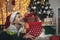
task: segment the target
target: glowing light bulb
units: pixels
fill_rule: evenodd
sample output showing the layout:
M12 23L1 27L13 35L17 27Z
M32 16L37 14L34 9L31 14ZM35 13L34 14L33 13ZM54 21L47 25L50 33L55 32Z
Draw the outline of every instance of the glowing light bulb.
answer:
M36 6L34 6L33 9L36 9Z
M37 1L37 5L38 4L41 2Z
M10 0L6 0L8 1Z
M46 13L45 9L43 12L44 13Z
M12 9L15 10L15 8Z
M40 10L39 13L40 14L41 14Z

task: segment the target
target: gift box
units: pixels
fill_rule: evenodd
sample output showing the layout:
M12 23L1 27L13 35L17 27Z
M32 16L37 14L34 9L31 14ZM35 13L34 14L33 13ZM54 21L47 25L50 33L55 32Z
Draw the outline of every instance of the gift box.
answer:
M54 35L56 36L52 36L51 35L50 40L60 40L60 36L58 36Z
M30 22L29 24L29 28L27 33L28 33L36 37L40 35L42 31L42 22Z

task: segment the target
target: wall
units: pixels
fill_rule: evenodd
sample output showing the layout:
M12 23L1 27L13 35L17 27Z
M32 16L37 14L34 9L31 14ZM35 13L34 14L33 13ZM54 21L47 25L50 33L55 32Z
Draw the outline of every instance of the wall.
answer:
M50 2L52 9L53 7L54 15L54 22L56 22L56 33L58 36L58 8L60 8L60 0L49 0L49 4Z

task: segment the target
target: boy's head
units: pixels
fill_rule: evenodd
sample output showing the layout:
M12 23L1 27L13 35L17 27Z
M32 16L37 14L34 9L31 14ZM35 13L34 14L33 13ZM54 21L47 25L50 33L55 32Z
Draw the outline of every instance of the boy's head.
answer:
M7 17L5 25L7 28L10 24L14 24L12 25L16 24L20 25L22 21L22 17L20 13L19 12L15 12L13 13Z
M34 22L38 21L38 18L33 12L29 14L24 17L24 21L27 22Z
M11 14L10 19L9 18L10 23L15 24L19 24L21 16L22 15L18 12L15 12Z

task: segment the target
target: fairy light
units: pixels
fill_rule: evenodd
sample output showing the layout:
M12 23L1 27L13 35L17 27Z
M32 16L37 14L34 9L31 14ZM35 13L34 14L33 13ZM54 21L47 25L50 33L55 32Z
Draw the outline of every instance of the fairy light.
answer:
M19 10L19 0L15 0L15 9L14 7L15 11L17 11Z
M6 5L4 1L3 3L2 12L4 17L3 17L2 21L3 19L3 24L5 24L6 18Z
M7 12L7 16L11 14L11 12L16 11L21 11L19 12L23 15L22 16L24 16L24 14L28 12L28 10L27 10L30 3L30 0L15 0L15 5L13 7L13 11L8 12L10 11ZM2 8L1 7L4 18L3 16L3 22L5 25L6 17L6 8L7 6L5 5L11 5L9 4L10 0L6 0L8 1L6 2L2 0L3 2L2 3L3 7ZM1 25L2 20L0 23ZM1 10L0 12L1 14ZM1 17L1 16L0 15L0 17Z
M10 0L6 0L8 1Z
M15 11L15 8L12 9Z
M0 16L1 14L0 18L1 16L0 21L0 25L2 25L2 11L1 13L2 9L2 0L0 0Z
M27 10L30 3L30 0L24 0L21 2L21 6L20 11L22 14L23 17L25 13L27 13L28 10Z
M0 26L2 23L2 16L0 12Z
M1 3L0 14L1 15L0 18L1 16L0 25L4 25L5 24L6 16L6 2L3 0L1 0L0 3ZM4 16L4 17L3 18L3 16Z
M8 13L8 17L11 13L11 12L6 12Z
M25 12L26 14L28 10L27 9L30 3L30 0L15 0L15 8L14 6L13 11L20 11L21 15L24 16Z

